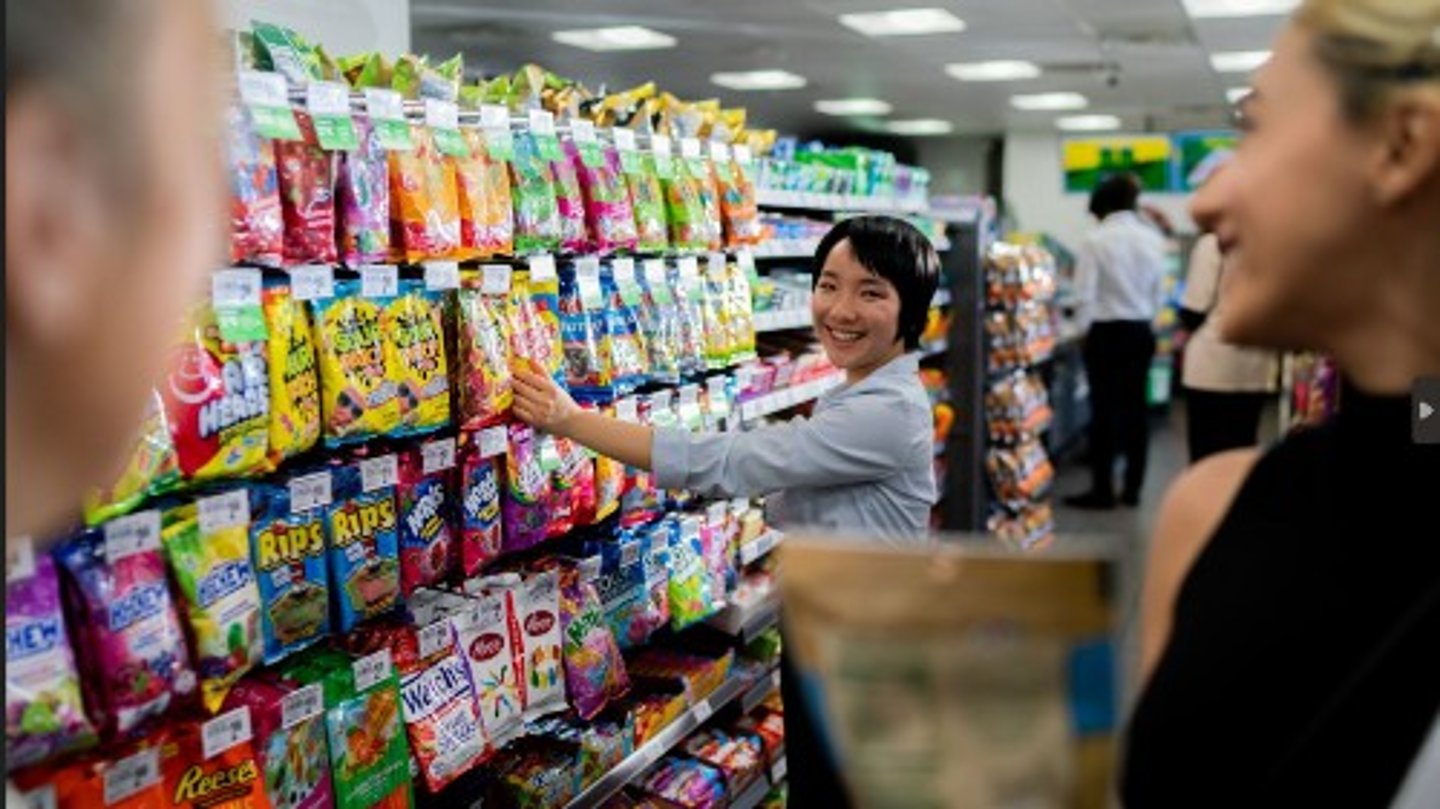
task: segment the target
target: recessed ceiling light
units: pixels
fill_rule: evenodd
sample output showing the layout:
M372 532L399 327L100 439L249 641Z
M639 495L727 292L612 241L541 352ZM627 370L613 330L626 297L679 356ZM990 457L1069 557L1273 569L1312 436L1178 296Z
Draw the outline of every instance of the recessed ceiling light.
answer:
M1035 78L1041 75L1041 69L1031 62L1015 60L997 60L980 62L948 64L945 69L947 73L957 79L969 82L1005 81Z
M829 115L841 116L864 115L886 115L892 111L892 105L880 99L870 98L848 98L846 99L833 99L816 101L814 107L819 112Z
M877 12L843 14L838 18L842 24L862 34L873 37L919 35L965 31L965 22L943 8L911 8Z
M1057 127L1064 131L1082 132L1107 131L1120 129L1122 123L1120 118L1113 115L1095 114L1093 115L1084 115L1066 116L1058 118L1056 122Z
M1288 14L1299 5L1299 0L1184 0L1184 5L1191 18L1198 19L1235 18L1261 16L1275 16Z
M778 69L729 72L718 72L711 75L711 83L734 90L779 90L803 88L808 81L802 76Z
M1088 99L1082 94L1071 92L1051 92L1046 93L1019 95L1012 96L1010 100L1011 105L1018 110L1033 111L1048 111L1081 109L1088 106Z
M942 135L951 133L954 127L949 121L938 119L909 119L888 121L884 125L885 130L892 134L908 136L927 136Z
M674 37L654 30L639 26L618 26L589 29L564 30L553 32L551 36L554 41L564 44L593 51L647 50L673 47L678 43Z
M1227 89L1226 94L1227 100L1232 104L1237 104L1242 100L1247 97L1253 92L1253 88L1249 87L1236 87Z
M1250 72L1256 70L1270 58L1270 51L1245 51L1219 52L1211 54L1210 59L1212 67L1216 72Z

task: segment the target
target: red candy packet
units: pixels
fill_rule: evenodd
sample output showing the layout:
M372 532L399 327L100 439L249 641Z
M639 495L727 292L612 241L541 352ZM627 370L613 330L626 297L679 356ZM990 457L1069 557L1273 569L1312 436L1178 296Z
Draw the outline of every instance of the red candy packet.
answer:
M282 260L284 241L284 226L281 209L275 149L271 140L262 136L256 131L249 110L242 106L231 108L227 113L228 154L230 187L230 259L232 263L246 262L278 267Z
M280 141L275 143L284 226L284 260L287 265L337 262L335 188L336 156L320 147L311 117L307 113L296 111L295 116L303 137L300 141Z

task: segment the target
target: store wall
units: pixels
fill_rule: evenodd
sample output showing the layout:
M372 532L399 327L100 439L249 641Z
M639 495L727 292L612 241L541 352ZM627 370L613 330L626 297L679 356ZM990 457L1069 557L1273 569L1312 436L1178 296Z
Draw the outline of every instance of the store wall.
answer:
M1054 133L1008 133L1005 139L1003 197L1018 229L1025 231L1045 231L1073 250L1095 223L1087 212L1088 194L1065 193L1061 160L1061 137ZM1142 197L1142 203L1153 205L1165 213L1179 232L1193 232L1195 227L1188 211L1190 194L1147 194Z
M918 139L917 163L931 172L931 193L937 195L971 195L984 193L988 186L987 173L987 161L991 150L999 145L994 137L954 137Z
M287 26L322 45L332 54L349 54L376 50L392 56L409 52L411 40L410 0L221 0L221 24L228 29L245 29L256 19Z

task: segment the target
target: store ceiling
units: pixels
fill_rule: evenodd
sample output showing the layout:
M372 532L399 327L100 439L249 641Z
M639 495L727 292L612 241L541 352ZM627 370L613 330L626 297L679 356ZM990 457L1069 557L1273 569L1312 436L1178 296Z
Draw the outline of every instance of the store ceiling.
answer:
M951 121L957 134L996 134L1007 130L1053 130L1060 112L1021 112L1010 107L1010 95L1064 90L1084 93L1091 103L1082 113L1119 115L1127 132L1225 125L1228 119L1225 90L1245 84L1245 74L1217 74L1208 63L1210 52L1265 49L1284 22L1280 15L1217 20L1190 18L1180 0L584 0L523 0L411 0L414 49L440 57L463 51L469 72L490 75L533 61L595 87L625 88L652 79L684 99L719 97L727 106L744 105L755 124L806 135L875 132L885 118L835 118L814 111L816 100L855 97L882 98L894 107L888 119L936 118ZM881 38L866 37L838 23L839 14L916 7L943 7L966 22L963 32ZM598 53L555 43L550 34L556 30L637 24L673 36L679 43L670 49ZM1001 59L1032 61L1044 70L1037 79L983 84L961 83L944 72L947 63ZM710 83L712 72L782 68L809 81L802 89L750 92L726 90Z

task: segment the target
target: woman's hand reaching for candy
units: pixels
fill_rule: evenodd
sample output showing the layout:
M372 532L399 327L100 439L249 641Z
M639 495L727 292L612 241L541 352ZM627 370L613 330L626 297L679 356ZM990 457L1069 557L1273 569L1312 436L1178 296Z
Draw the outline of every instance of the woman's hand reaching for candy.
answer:
M582 411L571 396L548 375L539 371L529 362L515 371L513 378L514 400L513 410L516 416L523 421L537 428L559 436L570 437L569 426Z

